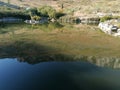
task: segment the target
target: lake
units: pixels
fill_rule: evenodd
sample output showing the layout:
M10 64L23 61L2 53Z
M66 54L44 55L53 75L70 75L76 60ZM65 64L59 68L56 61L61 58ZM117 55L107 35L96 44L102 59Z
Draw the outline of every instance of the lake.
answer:
M6 58L4 59L0 59L0 89L3 90L44 90L119 90L120 88L120 71L106 68L102 68L90 63L86 62L46 62L38 63L34 65L20 62L16 61L18 60L14 58Z
M119 51L120 51L119 47L120 45L119 38L115 38L111 36L105 34L99 31L99 30L96 26L82 25L70 25L55 23L46 23L48 24L38 25L16 24L1 24L0 27L0 89L3 90L120 90L120 58Z

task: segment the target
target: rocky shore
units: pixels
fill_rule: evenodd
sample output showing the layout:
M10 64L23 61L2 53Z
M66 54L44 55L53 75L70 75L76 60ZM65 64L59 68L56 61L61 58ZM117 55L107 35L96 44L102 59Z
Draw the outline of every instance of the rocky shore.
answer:
M114 36L120 36L120 29L118 25L114 23L118 23L120 22L116 19L117 20L109 20L104 22L100 22L98 26L101 30L107 34Z

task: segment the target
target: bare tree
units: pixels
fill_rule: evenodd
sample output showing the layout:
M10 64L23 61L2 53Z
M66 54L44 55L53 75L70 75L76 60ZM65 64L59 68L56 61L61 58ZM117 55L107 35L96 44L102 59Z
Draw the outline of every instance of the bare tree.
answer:
M10 4L10 0L7 0L7 3Z

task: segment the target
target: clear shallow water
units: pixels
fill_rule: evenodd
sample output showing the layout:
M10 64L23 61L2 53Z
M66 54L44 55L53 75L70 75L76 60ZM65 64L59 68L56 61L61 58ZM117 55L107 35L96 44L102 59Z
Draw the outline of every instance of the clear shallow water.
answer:
M85 62L43 62L35 64L30 64L22 62L18 62L17 59L7 58L3 59L0 59L0 90L120 90L120 71L118 70L106 68L103 68L96 66L93 64Z

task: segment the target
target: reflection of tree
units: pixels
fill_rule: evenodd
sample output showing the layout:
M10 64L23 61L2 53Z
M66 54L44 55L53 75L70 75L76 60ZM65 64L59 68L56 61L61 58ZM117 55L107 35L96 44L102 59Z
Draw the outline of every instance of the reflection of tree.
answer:
M57 29L59 29L63 27L64 26L57 22L52 23L54 22L48 22L50 23L38 24L39 25L36 24L32 26L32 28L36 28L44 31L51 31Z

